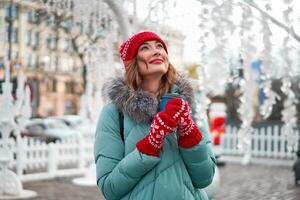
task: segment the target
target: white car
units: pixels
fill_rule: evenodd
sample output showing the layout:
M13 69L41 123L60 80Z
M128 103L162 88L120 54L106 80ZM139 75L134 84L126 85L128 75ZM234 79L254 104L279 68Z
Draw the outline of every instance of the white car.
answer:
M87 119L86 119L79 115L65 115L61 116L52 116L48 118L50 119L54 119L62 121L64 123L72 129L82 133L82 134L86 133L90 133L94 134L94 133L96 129L96 124L92 123Z
M25 126L25 129L30 131L35 130L41 136L52 138L53 141L60 140L61 140L69 136L72 136L78 134L78 132L77 131L72 129L66 125L66 124L59 120L55 119L45 118L46 119L35 118L37 119L32 119L27 122Z
M47 118L51 119L55 119L59 120L63 122L68 126L71 128L77 128L83 125L84 125L86 120L84 120L81 116L77 115L65 115L61 116L52 116Z

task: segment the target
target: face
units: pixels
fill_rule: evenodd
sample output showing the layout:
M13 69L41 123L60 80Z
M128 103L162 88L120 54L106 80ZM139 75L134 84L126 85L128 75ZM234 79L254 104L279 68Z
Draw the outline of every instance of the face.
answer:
M138 68L140 75L144 78L148 76L162 76L167 72L169 64L168 54L166 52L163 46L160 42L156 41L147 41L140 46L138 50L137 57L137 62Z

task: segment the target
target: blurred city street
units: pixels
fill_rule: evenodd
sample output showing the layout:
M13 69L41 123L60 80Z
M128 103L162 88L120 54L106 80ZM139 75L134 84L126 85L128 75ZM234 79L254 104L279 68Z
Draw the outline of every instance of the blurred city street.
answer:
M259 165L253 165L243 166L243 165L227 163L225 167L220 167L221 183L220 191L215 198L217 200L250 200L254 199L265 200L295 200L300 198L300 187L296 187L294 184L293 174L290 167L271 166ZM71 182L74 177L69 177L67 178L58 178L53 180L30 182L24 184L25 189L33 190L38 193L38 197L33 198L37 200L58 200L62 199L67 200L80 200L84 199L95 200L102 200L103 198L97 188L98 187L83 187L75 185Z
M174 173L180 172L180 177L173 182L168 174L165 179L159 179L153 184L149 184L147 178L137 180L146 184L136 185L128 195L132 198L140 189L144 190L149 185L154 188L148 190L142 200L154 193L160 195L154 200L165 200L162 196L165 190L166 200L174 200L169 196L190 199L179 195L193 195L191 180L196 184L207 183L207 177L212 178L213 164L202 164L210 159L199 160L196 153L185 156L174 151L175 147L190 148L202 141L210 146L210 138L213 149L207 148L207 155L214 153L219 162L226 161L225 165L219 167L211 185L206 189L208 194L214 194L214 200L300 200L300 186L295 185L292 163L297 162L294 169L300 180L300 15L296 8L300 8L300 1L287 0L277 1L214 0L210 1L192 0L183 1L173 0L88 0L0 0L0 199L30 197L35 200L105 200L97 186L80 186L73 183L84 171L86 184L95 182L95 171L111 172L113 164L127 157L121 176L114 176L116 183L124 177L131 179L132 175L123 175L129 172L139 172L138 168L147 170L147 165L131 165L131 161L144 164L143 157L133 160L128 154L140 143L139 154L159 155L166 135L176 128L178 144L173 140L166 154L170 159L160 159L167 165L155 166L163 172L170 168L170 163L174 164ZM173 186L170 191L166 186L178 182L178 188L186 185L186 193ZM174 105L165 107L166 102L173 97ZM207 169L197 168L201 173L193 173L196 165ZM143 145L142 137L151 139ZM155 169L154 176L161 173ZM185 162L179 162L181 156ZM190 160L191 168L186 160ZM245 165L239 164L241 159Z

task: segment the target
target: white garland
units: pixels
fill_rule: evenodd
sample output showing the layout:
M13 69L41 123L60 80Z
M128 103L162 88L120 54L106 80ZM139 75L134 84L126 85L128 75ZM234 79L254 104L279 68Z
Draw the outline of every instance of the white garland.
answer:
M282 128L282 133L286 136L287 140L287 147L289 151L295 150L297 149L293 149L297 146L297 138L296 131L294 130L297 126L297 110L296 105L298 102L294 93L291 88L291 82L290 78L286 77L282 79L282 85L281 89L287 96L286 100L284 102L284 108L282 112L282 120L284 124Z
M292 84L290 79L295 75L293 71L294 65L294 61L291 55L292 55L293 47L291 43L291 39L289 35L284 38L283 45L284 64L285 64L284 68L286 72L285 76L282 79L282 85L281 90L286 96L284 103L284 108L282 112L282 120L284 124L282 128L282 132L287 138L287 147L289 151L293 151L297 144L297 140L296 133L294 130L297 126L297 109L296 105L298 102L296 96L291 88ZM287 9L283 11L283 15L285 23L289 26L293 22L292 18L293 10L291 4L294 2L291 0L284 0L284 4L286 4Z
M242 150L246 154L243 161L246 165L249 161L251 156L251 137L253 130L251 126L253 119L254 115L253 104L254 84L252 75L249 69L252 62L254 58L256 52L256 48L252 43L256 37L252 32L253 21L251 9L247 6L241 5L243 11L242 16L240 35L241 45L241 51L243 62L243 66L244 78L240 82L240 89L241 93L240 100L240 106L238 110L242 123L238 133L238 148Z
M198 83L198 88L201 92L201 102L198 103L196 107L197 111L197 113L206 113L206 112L208 108L209 100L207 96L208 93L207 80L206 74L204 68L207 64L207 58L208 60L207 51L207 41L210 34L208 25L209 21L209 17L210 11L205 2L201 2L202 5L201 14L199 14L199 19L200 23L198 27L201 29L201 33L199 41L200 43L200 49L201 65L199 69L198 67L198 72L200 79ZM205 117L203 115L199 115L197 116L201 116Z
M268 22L269 22L267 18L262 13L261 18L262 16L261 24L262 28L261 32L263 35L263 49L261 52L261 56L263 61L262 64L262 68L261 68L263 76L261 77L264 81L261 86L263 90L265 97L263 104L260 107L260 111L264 118L265 119L269 117L271 115L273 106L276 104L276 99L280 99L279 95L275 92L272 89L272 80L271 80L273 76L272 72L272 68L274 65L272 61L273 57L271 53L272 51L272 44L270 38L272 35ZM265 6L267 10L267 11L271 11L271 6L268 2Z
M228 1L224 1L223 4L219 4L216 2L212 10L211 15L211 19L214 22L211 28L211 33L213 34L215 42L215 46L208 54L209 58L210 58L205 66L205 71L208 79L213 89L217 92L223 89L224 85L225 85L229 78L229 62L226 56L228 48L228 39L227 35L230 35L229 31L234 27L229 19L232 14L232 4Z

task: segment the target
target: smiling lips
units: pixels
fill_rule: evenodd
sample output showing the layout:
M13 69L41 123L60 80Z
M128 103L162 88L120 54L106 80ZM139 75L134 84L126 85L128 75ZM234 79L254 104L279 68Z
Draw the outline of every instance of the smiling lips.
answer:
M159 64L163 63L163 60L161 59L155 59L149 62L151 64Z

